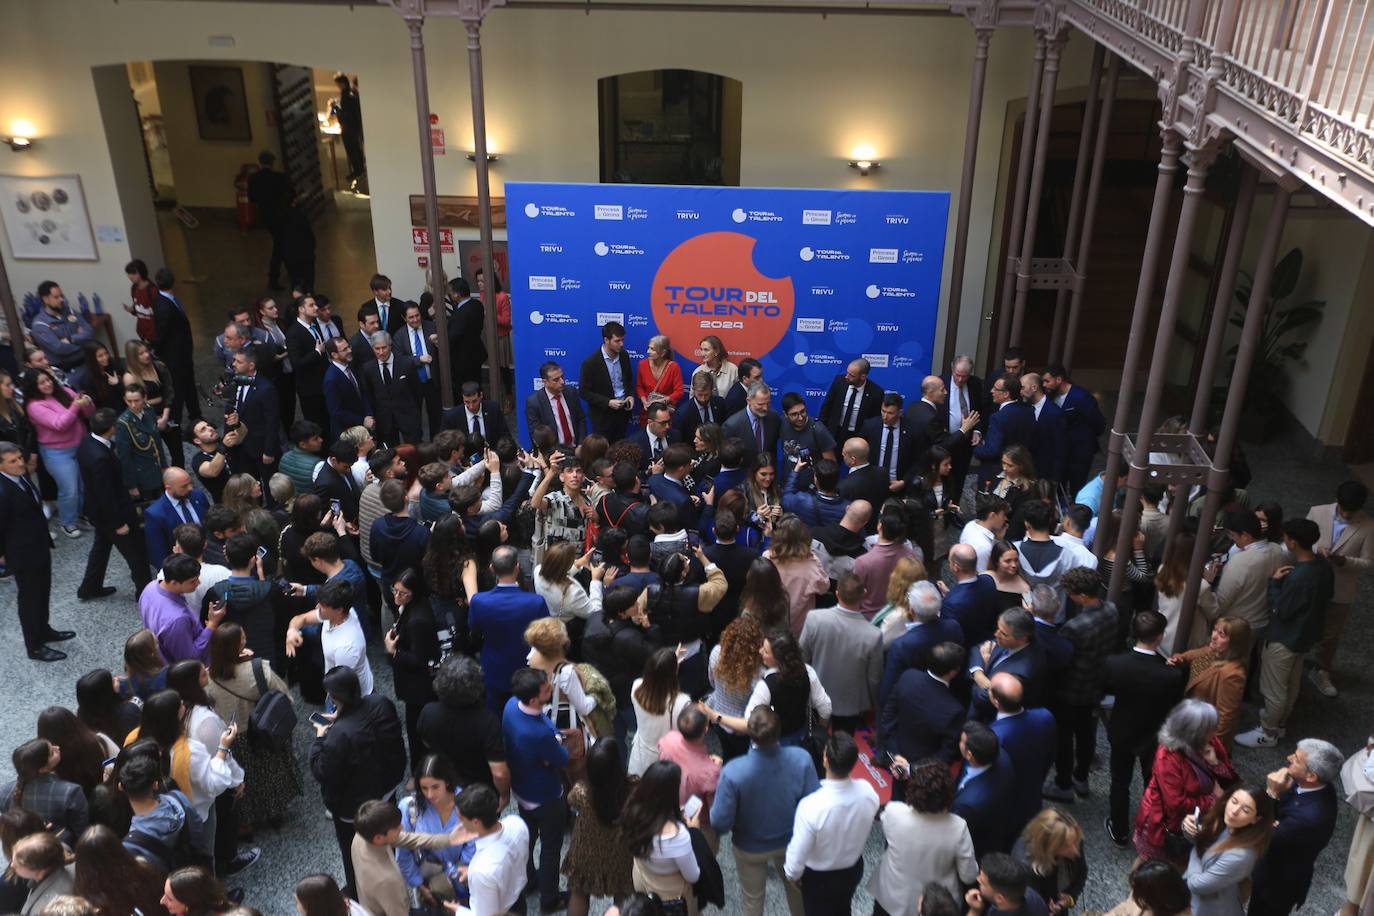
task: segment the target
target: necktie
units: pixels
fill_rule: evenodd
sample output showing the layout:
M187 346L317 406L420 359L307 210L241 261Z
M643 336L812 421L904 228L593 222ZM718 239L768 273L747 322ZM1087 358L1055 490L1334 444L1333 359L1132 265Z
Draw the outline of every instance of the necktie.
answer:
M382 364L382 377L385 386L390 387L392 381L392 377L390 365L390 360L386 363Z
M663 446L663 441L661 437L655 437L653 447L653 456L656 460L661 455L664 449Z
M351 370L345 367L344 372L347 377L352 384L355 390L359 390L357 381Z
M707 405L702 405L698 402L699 411L703 424L710 423L712 422L709 402Z
M845 402L842 422L842 426L847 430L852 431L856 428L857 424L852 416L857 409L858 393L858 389L850 386Z
M179 500L180 515L183 521L188 524L198 524L199 520L196 516L194 510L186 499Z
M247 396L248 385L240 385L238 388L236 402L236 412L242 412L242 409Z
M959 396L961 408L961 412L963 416L967 416L969 412L969 404L966 384L959 386Z
M412 351L417 361L425 355L425 351L419 330L412 328ZM418 370L420 382L424 383L427 382L429 378L428 370L424 363L420 362Z
M381 329L384 330L388 327L389 307L387 304L379 304L379 314Z
M309 325L309 329L317 341L322 343L323 339L320 328L317 324L313 323Z
M470 433L475 436L483 435L481 425L481 415L480 414L470 414Z
M761 421L756 417L752 418L753 429L756 447L759 452L762 452L764 448L763 439L763 434Z
M574 439L573 432L563 402L561 395L558 395L553 400L561 434L561 441L569 444L573 443Z
M25 475L19 478L22 487L36 503L42 503L37 491Z
M895 451L893 444L894 428L886 425L884 438L882 463L888 469L890 478L895 480L896 474L896 468Z

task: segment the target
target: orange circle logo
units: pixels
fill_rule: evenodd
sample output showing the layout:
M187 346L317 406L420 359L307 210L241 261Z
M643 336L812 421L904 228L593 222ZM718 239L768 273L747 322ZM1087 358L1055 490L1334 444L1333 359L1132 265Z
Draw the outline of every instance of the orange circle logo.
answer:
M691 354L697 342L709 334L718 336L733 359L749 356L759 358L768 353L787 333L794 310L794 289L790 277L771 278L759 273L753 262L754 238L735 232L715 232L698 235L680 244L664 258L655 276L651 290L653 318L660 332L672 338L678 351Z

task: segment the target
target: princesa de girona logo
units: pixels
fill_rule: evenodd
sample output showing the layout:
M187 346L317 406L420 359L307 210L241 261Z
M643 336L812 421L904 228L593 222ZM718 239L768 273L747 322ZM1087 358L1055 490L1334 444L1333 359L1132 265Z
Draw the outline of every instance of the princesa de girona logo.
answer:
M795 299L791 277L772 278L761 274L753 262L756 239L737 232L713 232L695 236L681 243L662 260L654 279L651 293L653 318L661 333L671 336L685 352L691 352L702 337L713 334L720 338L731 357L752 356L758 358L768 353L790 329Z

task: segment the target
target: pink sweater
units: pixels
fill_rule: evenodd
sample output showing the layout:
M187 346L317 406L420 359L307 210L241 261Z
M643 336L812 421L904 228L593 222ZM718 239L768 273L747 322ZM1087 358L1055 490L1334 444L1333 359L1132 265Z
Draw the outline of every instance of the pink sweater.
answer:
M63 388L73 402L65 408L54 398L46 398L26 404L28 418L34 427L40 446L57 449L77 447L88 429L82 419L94 413L94 405L88 404L80 408L75 401L79 395L70 388Z

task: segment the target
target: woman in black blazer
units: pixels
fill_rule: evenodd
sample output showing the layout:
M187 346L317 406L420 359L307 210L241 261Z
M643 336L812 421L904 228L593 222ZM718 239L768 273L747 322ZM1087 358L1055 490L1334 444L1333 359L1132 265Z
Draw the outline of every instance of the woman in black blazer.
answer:
M396 621L384 636L384 644L392 664L395 694L405 704L405 720L411 760L418 761L424 750L416 726L424 704L437 699L433 686L433 673L440 661L441 651L433 612L424 593L424 577L416 569L405 569L392 583L392 594L397 616Z

